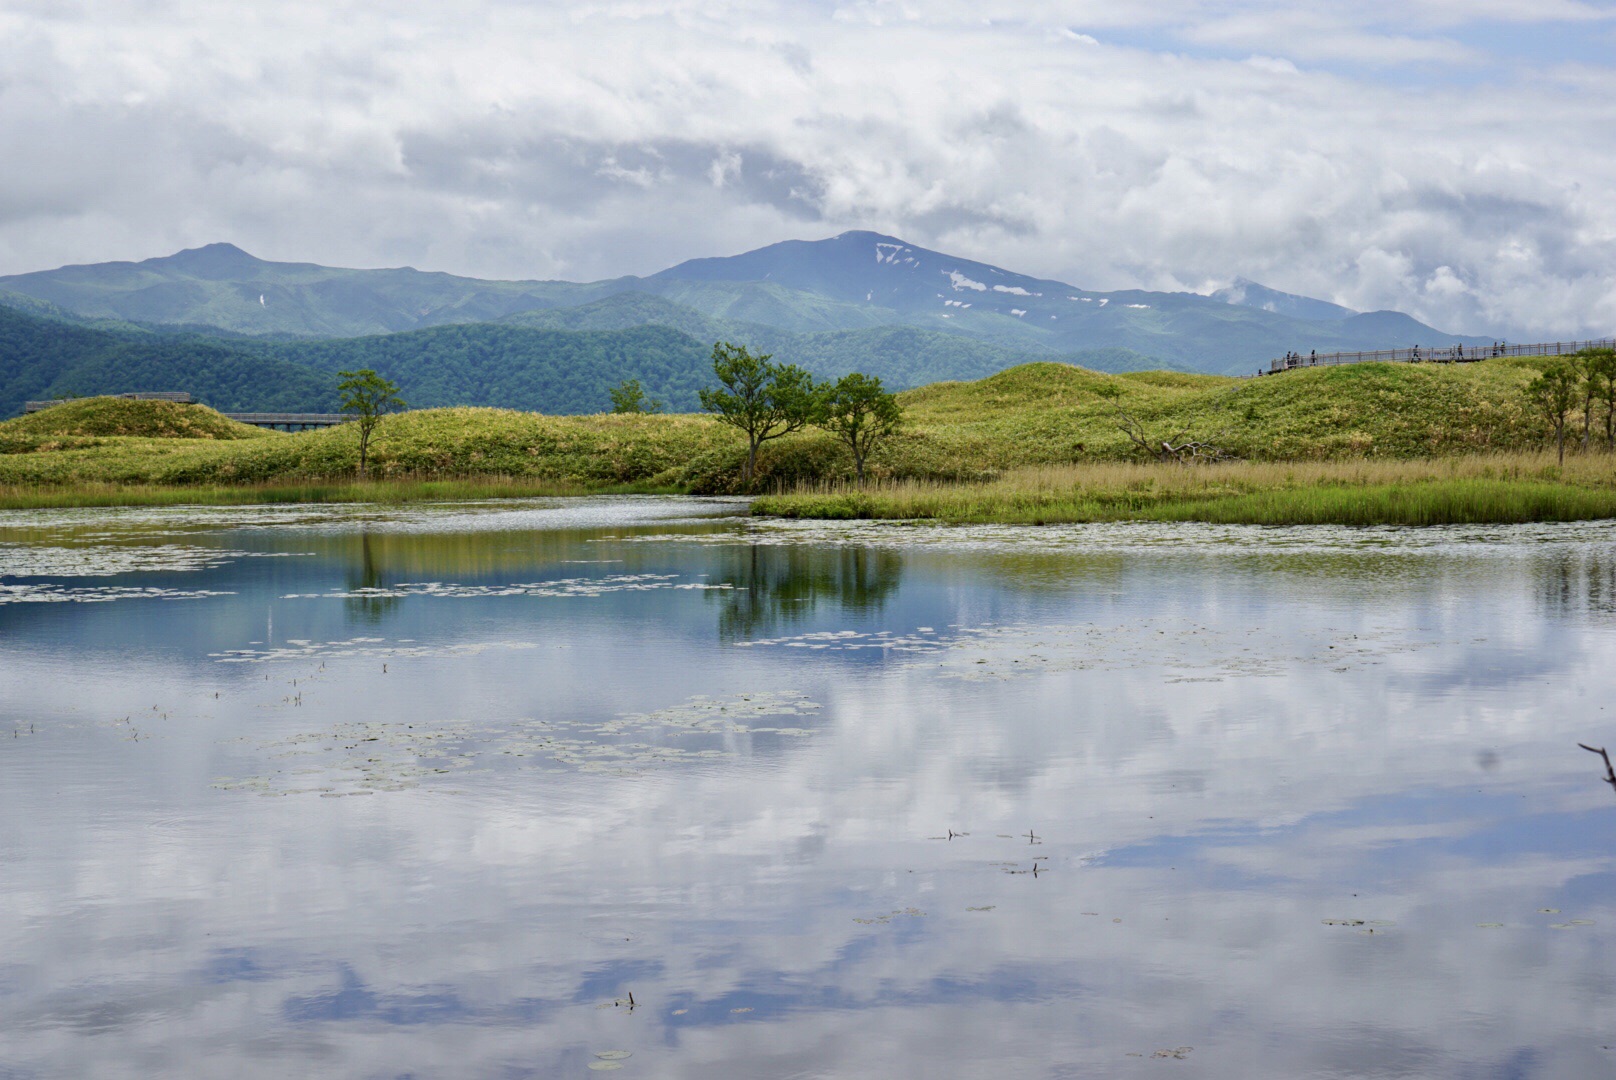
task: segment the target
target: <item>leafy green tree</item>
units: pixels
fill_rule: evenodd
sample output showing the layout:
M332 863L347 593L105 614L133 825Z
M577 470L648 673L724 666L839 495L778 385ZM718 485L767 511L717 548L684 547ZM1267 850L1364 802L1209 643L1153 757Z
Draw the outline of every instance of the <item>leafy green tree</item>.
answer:
M1579 376L1568 363L1558 362L1549 366L1526 387L1526 395L1529 402L1551 427L1558 451L1559 462L1563 465L1565 437L1568 416L1577 404L1581 392Z
M613 404L613 413L625 414L660 413L663 407L663 401L648 398L638 379L628 379L608 391Z
M342 379L338 384L338 391L342 395L341 411L354 415L359 433L358 477L363 480L366 475L369 443L382 415L393 409L407 407L398 394L399 387L368 367L354 371L338 371Z
M816 417L820 398L809 373L796 365L771 363L771 353L755 357L747 347L718 342L712 351L713 368L722 388L700 390L699 396L703 409L716 414L718 420L743 432L748 438L748 450L742 481L750 489L754 476L758 450L762 443L801 429Z
M1588 350L1584 368L1591 396L1597 399L1603 411L1607 452L1616 450L1616 349L1606 349Z
M824 390L820 409L814 422L848 446L853 455L858 483L863 484L865 463L871 451L898 428L902 419L902 410L894 395L884 390L880 378L854 372L845 376Z

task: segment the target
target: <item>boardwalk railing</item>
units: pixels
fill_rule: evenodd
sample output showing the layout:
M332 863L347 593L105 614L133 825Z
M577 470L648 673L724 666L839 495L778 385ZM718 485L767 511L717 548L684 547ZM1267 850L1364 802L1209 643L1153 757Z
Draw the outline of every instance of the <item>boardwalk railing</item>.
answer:
M227 418L246 424L274 429L297 430L335 426L353 420L351 415L340 413L223 413Z
M238 412L222 414L227 418L251 425L274 429L299 430L336 426L354 419L348 414L336 413ZM133 392L106 396L130 400L165 401L181 404L194 404L192 396L185 392ZM31 414L61 403L66 399L25 402L25 414Z
M1589 348L1616 348L1616 337L1595 340L1542 343L1520 345L1501 342L1493 345L1469 346L1412 347L1403 349L1299 355L1292 355L1271 361L1268 371L1257 374L1272 374L1296 368L1372 362L1410 362L1462 363L1509 356L1552 356L1573 354Z

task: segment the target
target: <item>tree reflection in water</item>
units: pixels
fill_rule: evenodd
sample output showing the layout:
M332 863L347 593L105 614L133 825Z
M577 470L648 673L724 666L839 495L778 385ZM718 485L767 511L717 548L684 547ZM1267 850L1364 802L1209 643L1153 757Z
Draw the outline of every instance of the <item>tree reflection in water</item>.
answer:
M720 638L726 642L749 639L808 617L822 600L834 601L842 612L865 613L879 611L900 583L903 560L897 552L856 547L830 549L791 545L752 545L746 548L727 549L725 561L713 570L711 581L732 585L731 589L704 592L709 601L721 604L718 623Z
M346 576L346 586L349 593L365 590L384 590L389 583L374 548L371 534L366 530L360 534L360 550L357 565L350 563L350 569ZM358 595L345 598L344 607L350 621L360 621L373 625L378 624L398 607L401 597L386 595Z

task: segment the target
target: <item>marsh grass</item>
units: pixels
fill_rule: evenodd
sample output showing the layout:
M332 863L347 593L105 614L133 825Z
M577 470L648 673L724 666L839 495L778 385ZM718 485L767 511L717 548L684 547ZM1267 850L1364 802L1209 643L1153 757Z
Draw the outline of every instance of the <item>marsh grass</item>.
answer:
M678 489L647 484L586 485L525 477L484 476L467 478L393 478L382 480L325 482L179 485L87 483L72 485L0 485L0 510L117 506L242 505L316 503L366 503L392 505L420 502L468 502L485 500L606 494L674 494Z
M1545 452L1518 452L1423 460L1386 461L1236 462L1202 465L1104 463L1015 469L993 480L971 483L896 481L856 488L846 484L803 485L794 491L760 498L752 505L754 514L807 518L919 519L958 523L1032 524L1137 520L1264 524L1420 525L1583 520L1616 517L1616 458L1598 453L1571 458L1561 467Z

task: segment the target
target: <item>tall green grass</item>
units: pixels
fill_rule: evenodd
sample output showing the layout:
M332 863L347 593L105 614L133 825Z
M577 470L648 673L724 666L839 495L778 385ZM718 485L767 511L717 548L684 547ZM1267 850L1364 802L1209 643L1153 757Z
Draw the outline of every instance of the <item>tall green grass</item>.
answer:
M896 482L859 489L844 485L807 486L794 492L761 497L753 503L754 514L804 518L920 519L957 523L1039 524L1138 520L1262 524L1422 525L1511 523L1616 518L1616 459L1599 453L1572 459L1561 469L1548 454L1511 454L1396 462L1229 463L1206 466L1115 464L1020 470L990 482L964 484Z
M678 489L644 484L626 484L589 486L562 482L498 476L457 479L393 479L365 481L169 486L142 484L85 484L70 486L0 485L0 510L18 510L77 507L347 503L402 504L418 502L453 502L598 494L671 494Z

